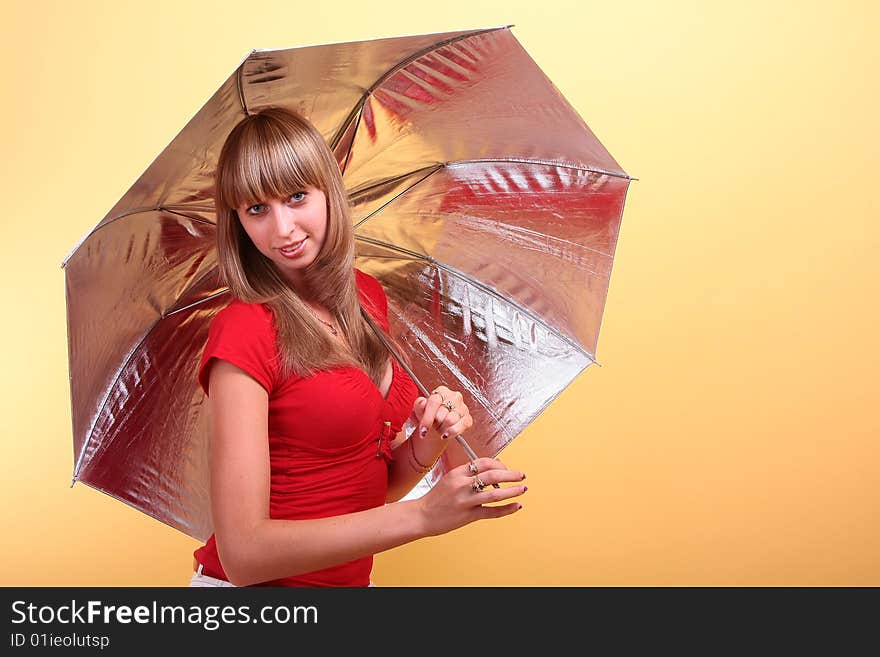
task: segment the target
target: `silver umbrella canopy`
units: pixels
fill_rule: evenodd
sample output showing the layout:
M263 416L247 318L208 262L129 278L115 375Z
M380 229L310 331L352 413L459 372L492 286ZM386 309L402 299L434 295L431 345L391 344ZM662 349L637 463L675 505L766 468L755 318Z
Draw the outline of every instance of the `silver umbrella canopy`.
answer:
M497 455L593 361L629 179L620 167L506 27L285 49L252 51L92 231L82 239L65 262L74 457L73 478L118 499L196 539L205 540L212 532L209 497L207 407L195 374L212 316L231 299L216 270L212 189L214 167L226 135L244 115L271 105L296 109L316 125L336 153L351 200L358 244L357 267L379 279L388 294L390 327L408 349L413 375L430 388L441 383L466 392L475 423L466 438L478 455ZM422 489L468 456L454 443L423 483Z

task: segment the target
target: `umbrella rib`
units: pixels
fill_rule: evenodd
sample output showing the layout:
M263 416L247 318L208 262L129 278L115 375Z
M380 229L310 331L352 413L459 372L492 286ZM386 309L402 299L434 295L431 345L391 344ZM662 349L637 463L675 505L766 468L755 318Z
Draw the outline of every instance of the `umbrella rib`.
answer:
M619 172L592 166L586 166L535 158L504 157L506 158L479 158L463 160L456 160L447 162L444 166L452 167L490 162L499 162L506 163L508 162L549 166L593 173L620 178L627 180L633 180L633 178L624 172Z
M408 178L418 173L425 171L433 172L437 169L442 168L444 164L441 163L437 164L432 164L397 175L386 178L374 183L349 191L349 200L357 200L357 198L365 195L374 189L385 186L391 183Z
M364 102L359 102L357 109L357 120L355 121L354 134L352 135L351 144L355 143L356 136L360 127L363 111L365 104ZM346 156L341 171L342 175L344 175L351 157L352 150L349 146L347 150ZM338 140L341 139L341 134L337 134L334 138L334 140L338 145ZM347 125L348 118L345 124Z
M163 314L162 317L163 319L201 304L212 300L219 296L223 295L229 292L229 288L228 287L202 299L193 302L179 308L176 308ZM198 285L193 285L190 289L197 286ZM185 293L180 296L185 296Z
M503 30L509 30L512 24L503 26L478 30L439 41L416 52L400 61L378 77L374 83L364 92L343 121L330 141L331 150L335 150L342 138L353 122L356 122L355 135L360 124L365 104L368 98L387 80L400 70L429 53L433 52L452 43L468 39L478 35ZM596 167L584 167L573 165L556 163L551 161L513 158L502 158L498 159L489 158L459 162L489 162L493 161L504 162L531 162L582 170L633 180L635 179L624 172L604 169ZM344 173L350 160L351 154L351 145L345 155L342 171ZM354 142L354 136L351 141L352 146ZM453 163L446 162L447 166Z
M331 149L335 149L341 139L342 135L347 131L355 117L360 121L364 104L369 96L382 84L399 70L416 60L431 52L457 41L464 40L480 34L509 29L511 25L477 30L445 39L430 45L400 61L378 77L374 83L362 94L359 100L343 122L330 142ZM348 161L351 148L344 159Z
M496 290L479 280L456 268L441 262L430 256L376 239L356 235L355 239L408 255L420 260L426 261L443 270L448 272L457 277L464 280L495 298L512 305L519 311L544 327L550 333L595 363L595 358L581 345L549 324L530 310L512 299L503 296Z
M192 219L199 222L214 225L215 223L196 215L192 215L185 212L185 210L209 212L213 212L216 209L212 206L175 205L160 205L154 206L146 206L134 209L124 212L101 224L94 230L97 230L116 221L135 214L140 214L150 212L166 212Z
M380 181L355 190L350 193L350 198L356 198L365 194L371 190L385 185L396 180L403 179L424 170L491 162L511 162L542 165L607 175L629 180L639 180L624 173L607 170L601 168L564 163L534 158L511 158L482 158L459 160L454 160L427 166L400 174Z
M256 49L252 49L250 53L245 58L238 67L236 78L236 88L240 103L246 116L250 114L244 92L243 81L244 67L248 60L256 51Z
M92 440L93 433L98 422L115 386L123 372L144 342L146 338L161 319L160 317L141 338L135 346L131 349L122 363L117 369L113 377L113 384L107 387L100 404L98 412L95 414L85 439L76 463L72 479L71 486L75 483L83 466L85 455ZM109 447L109 443L101 446L103 452ZM110 443L114 440L111 438Z
M443 168L443 164L432 166L427 174L417 180L381 205L358 222L353 228L356 229L398 198L438 171ZM419 169L405 175L390 179L381 184L386 184L395 180L404 178L424 170L425 169ZM357 195L360 195L360 190Z
M214 212L214 206L174 205L160 205L156 206L146 206L132 209L124 212L98 225L80 239L62 263L61 267L65 269L69 261L84 242L99 230L119 220L132 215L150 212L165 212L182 216L197 222L212 225L216 225L215 223L205 219L196 215L190 215L180 210L187 210L209 212Z
M490 162L512 162L556 167L607 175L628 180L634 179L624 173L611 171L595 167L588 167L537 159L523 158L479 158L481 159L459 160L451 161L418 169L386 179L363 188L359 189L351 195L349 199L354 199L365 194L372 189L385 185L396 180L402 179L429 168L429 173L421 178L360 220L353 228L358 228L398 198L441 169Z
M76 463L72 479L71 486L76 482L84 463L85 456L89 446L92 441L95 428L111 395L121 376L132 359L141 347L148 336L164 316L155 321L131 350L113 376L113 383L107 387L100 404L99 409L92 421ZM105 451L113 441L112 437L107 444L103 444L98 448Z
M512 25L506 25L498 27L482 29L445 39L430 45L402 60L392 67L375 82L367 91L364 95L366 96L371 94L384 82L398 71L414 61L431 52L455 42L471 38L478 35L501 30L508 30Z
M84 458L93 435L95 427L109 399L111 392L117 384L122 373L158 323L167 317L211 300L228 292L228 287L209 296L168 312L163 311L159 317L144 333L137 343L129 353L122 364L117 370L113 378L113 382L107 389L96 413L85 439L75 466L71 486L76 482L83 465ZM189 287L188 291L198 286L211 272L206 272L197 282ZM185 291L180 297L186 296Z

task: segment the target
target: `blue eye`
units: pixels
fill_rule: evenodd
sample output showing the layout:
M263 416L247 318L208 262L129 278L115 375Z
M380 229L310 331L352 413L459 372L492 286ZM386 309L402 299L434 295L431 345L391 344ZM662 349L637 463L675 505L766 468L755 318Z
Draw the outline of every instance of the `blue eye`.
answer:
M262 214L266 206L263 204L257 203L246 208L246 214L253 216L254 215ZM292 194L288 197L288 201L292 200L293 202L298 203L302 202L308 194L304 191L299 191Z

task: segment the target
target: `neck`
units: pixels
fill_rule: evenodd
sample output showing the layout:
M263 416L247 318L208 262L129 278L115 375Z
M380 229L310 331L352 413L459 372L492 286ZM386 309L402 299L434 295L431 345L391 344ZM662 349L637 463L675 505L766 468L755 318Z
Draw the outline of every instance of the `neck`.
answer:
M295 293L304 301L308 303L317 303L317 297L302 275L298 273L288 273L285 277L286 280Z

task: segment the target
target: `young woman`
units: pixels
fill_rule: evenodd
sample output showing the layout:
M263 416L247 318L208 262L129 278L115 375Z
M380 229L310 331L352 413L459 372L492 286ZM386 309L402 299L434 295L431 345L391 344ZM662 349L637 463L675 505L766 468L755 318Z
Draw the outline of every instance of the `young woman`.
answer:
M321 134L302 116L276 107L245 117L230 133L220 153L215 179L218 261L233 301L214 317L197 376L208 398L211 420L210 472L214 534L196 551L192 586L369 586L373 554L425 537L445 533L477 520L507 516L522 507L511 500L525 492L525 475L494 459L482 458L449 471L430 491L417 500L399 501L437 461L451 438L473 426L463 394L440 385L425 399L361 314L361 307L388 336L387 299L379 281L354 267L355 248L352 221L339 167ZM409 415L419 428L408 440L402 429Z

